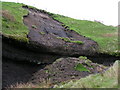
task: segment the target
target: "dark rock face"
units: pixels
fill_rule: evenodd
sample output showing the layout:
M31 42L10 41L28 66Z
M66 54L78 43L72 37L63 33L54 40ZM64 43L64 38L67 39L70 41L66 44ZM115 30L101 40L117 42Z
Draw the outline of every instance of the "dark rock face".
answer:
M27 8L29 11L29 15L24 17L24 24L28 26L30 31L28 35L28 37L30 41L30 43L37 46L38 47L37 50L41 51L41 48L45 48L44 49L42 52L49 53L54 53L60 55L74 56L75 55L92 55L97 52L98 47L97 43L95 41L91 40L90 39L80 35L74 31L66 29L66 28L61 25L63 24L53 19L47 14L39 11L40 10L31 9ZM68 40L75 41L82 41L83 43L81 44L69 42L62 39L60 39L60 37L70 39Z

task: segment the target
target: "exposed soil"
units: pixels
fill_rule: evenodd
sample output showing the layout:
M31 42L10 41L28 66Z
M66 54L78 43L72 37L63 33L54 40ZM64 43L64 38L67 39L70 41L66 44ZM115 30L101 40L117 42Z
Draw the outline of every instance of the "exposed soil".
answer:
M57 21L52 19L49 15L36 9L29 9L26 7L29 11L28 15L24 17L24 24L28 26L30 31L28 35L31 45L35 45L35 47L29 46L24 46L23 44L10 41L11 40L3 39L5 40L3 44L3 64L2 68L3 72L2 78L3 77L2 83L3 81L3 88L8 87L11 85L15 85L17 83L30 83L37 84L49 79L51 83L51 85L53 85L60 82L72 80L70 79L79 79L87 76L91 74L94 74L103 72L103 71L107 69L102 65L95 64L97 62L102 64L109 65L114 62L117 58L115 57L103 57L105 56L91 57L91 55L95 54L98 48L98 46L96 42L91 40L90 39L80 35L74 31L70 30L69 30L61 25L61 23ZM77 58L71 57L73 58L66 58L64 57L75 56L81 56L79 55L84 55L89 56L88 58L95 62L95 63L90 62L90 65L92 65L92 68L86 65L85 60L81 60ZM84 71L79 71L75 70L75 66L80 63L83 64L86 68L90 70L90 72ZM73 43L62 40L64 39L59 39L56 37L60 37L69 38L70 40L77 41L83 41L84 44ZM56 61L54 61L60 57L62 57L62 58Z
M85 37L81 35L80 35L74 31L73 30L69 30L63 26L61 25L63 24L55 20L46 13L36 9L30 8L27 7L27 6L23 8L26 8L29 12L30 13L26 16L24 16L24 22L27 27L28 25L28 27L30 31L28 35L28 37L30 41L32 44L37 46L40 47L40 50L39 48L35 49L35 48L33 49L41 51L41 48L42 48L45 49L41 52L45 52L47 53L49 52L61 55L71 56L76 55L92 55L96 53L98 49L98 44L94 41L89 38ZM67 41L63 40L65 39L60 39L60 37L69 39L71 41L81 41L84 43L80 44Z
M80 59L76 58L62 58L57 60L52 64L46 65L41 65L32 63L24 62L15 62L5 59L3 59L3 77L3 87L10 87L10 85L16 85L16 83L26 83L39 84L45 81L48 81L48 79L52 86L53 85L57 83L74 79L79 79L83 77L90 75L88 74L93 74L103 72L106 68L104 66L93 63L90 62L90 66L91 64L93 68L89 67L85 64L85 60ZM81 63L85 66L90 70L90 72L84 71L83 72L75 70L75 66L80 63Z
M92 67L87 66L87 64L85 62L86 60L75 58L61 58L57 60L53 63L54 64L48 65L44 68L35 73L33 77L31 78L30 82L34 83L35 84L40 84L38 83L43 82L43 79L47 80L51 80L49 81L53 84L62 82L74 79L78 79L88 76L90 74L100 73L101 72L105 70L106 68L104 66L100 65L90 62L89 63ZM81 71L75 70L75 66L79 65L77 64L82 64L87 67L88 70L89 68L90 72L85 71Z

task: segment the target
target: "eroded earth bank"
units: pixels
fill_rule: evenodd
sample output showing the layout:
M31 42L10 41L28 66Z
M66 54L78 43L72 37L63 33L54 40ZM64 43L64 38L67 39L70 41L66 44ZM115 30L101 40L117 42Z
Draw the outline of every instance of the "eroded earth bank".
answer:
M74 79L79 79L87 76L91 74L94 74L103 72L108 69L108 67L116 60L120 58L118 57L110 56L97 53L98 51L98 43L84 36L80 35L74 31L67 28L62 23L58 21L53 19L49 14L41 10L34 9L32 8L28 8L28 6L24 6L23 8L28 10L29 14L25 16L24 17L23 21L26 26L27 26L29 30L29 35L28 33L27 37L30 41L27 43L20 42L13 39L8 38L4 36L3 37L3 84L3 88L7 87L21 83L27 83L38 84L44 81L49 81L50 83L50 87L51 87L55 84L62 82L67 81ZM79 69L80 66L83 69ZM78 57L80 56L85 56L83 57Z

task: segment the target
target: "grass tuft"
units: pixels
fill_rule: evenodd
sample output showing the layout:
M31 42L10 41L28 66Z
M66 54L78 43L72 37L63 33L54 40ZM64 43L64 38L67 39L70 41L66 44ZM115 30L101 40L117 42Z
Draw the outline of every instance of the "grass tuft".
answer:
M42 35L45 35L45 32L38 32Z
M75 70L80 71L85 71L90 72L90 70L86 68L86 67L81 64L79 64L75 66Z
M32 28L37 29L37 26L36 25L32 25Z
M45 80L44 78L43 81L43 82L39 84L27 83L18 83L14 85L11 85L10 88L50 88L52 85L50 79Z
M83 42L81 41L73 41L69 39L71 38L60 37L56 37L59 39L61 39L67 42L75 43L79 44L83 44Z
M24 42L28 42L27 35L29 31L27 27L24 25L23 20L23 16L28 14L28 11L22 8L22 6L23 4L8 2L2 2L2 34L6 36L10 36L9 37L14 39L23 41Z

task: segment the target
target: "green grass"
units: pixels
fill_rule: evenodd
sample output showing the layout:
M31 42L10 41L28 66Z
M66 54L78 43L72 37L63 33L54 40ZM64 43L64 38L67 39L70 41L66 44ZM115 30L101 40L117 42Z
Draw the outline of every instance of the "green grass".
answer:
M45 35L45 32L38 32L42 35Z
M24 25L23 20L23 16L28 14L28 11L22 8L22 6L23 4L16 3L6 2L2 2L2 14L3 12L2 19L2 31L3 35L7 36L7 37L15 39L26 42L27 41L29 40L26 38L26 36L28 33L28 28Z
M118 54L118 38L117 31L118 33L117 27L103 25L103 24L96 22L89 21L85 20L78 20L71 18L63 16L50 13L43 10L43 12L47 13L57 20L64 23L65 24L62 24L64 27L77 32L80 34L90 38L94 40L99 44L100 50L99 52L101 53L114 54ZM8 2L2 2L2 13L4 13L4 16L2 16L2 32L0 31L2 34L10 38L25 42L28 42L28 38L25 36L27 35L29 31L27 27L24 25L23 20L23 16L28 14L28 11L22 8L23 4L14 3ZM79 79L81 80L71 81L69 82L61 85L55 86L58 88L89 88L109 88L118 87L117 84L118 75L117 62L111 68L104 73L102 74L91 75L85 78ZM81 41L73 41L68 38L64 38L60 37L59 39L62 39L68 42L83 44L83 42ZM75 67L75 69L81 71L81 66L82 68L82 70L87 70L81 65L79 65ZM32 27L34 28L38 28L37 27L33 25ZM88 59L85 57L79 57L81 58ZM40 34L44 34L42 31ZM46 72L48 72L47 70ZM119 65L120 67L120 64Z
M83 60L81 59L86 60L87 60L87 57L85 56L79 56L79 59Z
M53 14L49 12L42 10L40 11L42 11L49 14L50 16L59 21L63 23L62 26L63 26L70 29L71 30L73 30L84 36L88 37L97 42L99 46L99 52L101 53L105 53L113 55L120 55L120 51L118 49L118 34L117 36L118 31L117 27L109 26L107 26L103 24L98 22L94 22L85 20L78 20L68 17L56 14ZM26 36L28 33L28 29L23 23L23 16L28 14L28 11L22 8L22 5L24 4L13 3L7 2L3 2L2 5L3 11L7 12L8 14L8 16L6 17L2 17L2 32L3 34L16 39L24 41L28 41L28 38L27 40ZM81 41L75 41L63 39L65 40L74 43L83 44L83 42ZM32 26L33 28L37 28L38 27ZM29 7L34 8L34 7L29 6Z
M56 38L61 39L68 42L69 41L71 40L68 38L62 37L58 37Z
M75 70L80 71L85 71L90 72L88 69L81 64L79 64L75 66Z
M79 44L83 44L83 42L81 41L70 41L70 42Z
M61 39L67 42L75 43L79 44L83 44L83 42L81 41L73 41L69 39L71 38L60 37L56 37L59 39Z
M36 25L32 25L32 28L37 29L37 26Z
M118 31L117 27L103 25L102 23L89 21L85 20L78 20L71 18L56 14L55 16L55 14L51 16L53 17L53 18L63 23L62 25L65 27L68 26L67 29L69 26L69 29L73 30L84 36L88 37L97 42L99 45L100 50L98 51L101 53L114 54L118 54L118 34L117 36ZM112 36L109 36L110 35Z
M91 68L93 68L93 66L91 64L92 61L88 59L86 58L88 57L82 56L79 57L80 60L84 60L86 65Z
M118 79L119 77L120 78L119 76L118 78L118 74L118 72L119 74L118 69L120 66L120 61L116 61L113 66L111 66L108 70L101 74L92 75L88 76L85 78L83 78L79 80L73 80L63 84L57 85L56 84L54 88L120 88L118 84Z

